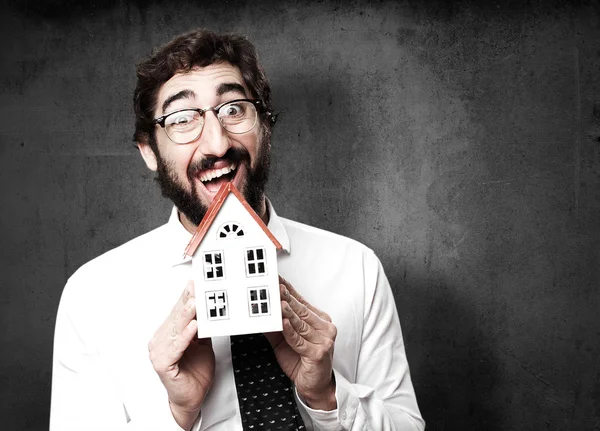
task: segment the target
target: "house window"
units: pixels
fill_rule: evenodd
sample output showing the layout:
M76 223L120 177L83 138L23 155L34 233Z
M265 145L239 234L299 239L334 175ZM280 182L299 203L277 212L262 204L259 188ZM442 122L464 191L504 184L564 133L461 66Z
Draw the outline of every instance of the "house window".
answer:
M207 319L210 320L220 320L229 318L228 311L228 304L226 291L212 291L205 293L206 297Z
M254 247L246 250L246 272L248 277L259 276L266 274L266 255L265 248L261 247Z
M235 222L227 222L221 226L221 227L218 231L218 238L238 238L244 236L244 232L242 227L239 223Z
M224 270L223 255L222 251L213 251L209 252L204 252L204 272L206 280L224 279Z
M270 315L270 310L269 295L267 287L254 287L248 289L248 293L249 313L251 317L256 316Z

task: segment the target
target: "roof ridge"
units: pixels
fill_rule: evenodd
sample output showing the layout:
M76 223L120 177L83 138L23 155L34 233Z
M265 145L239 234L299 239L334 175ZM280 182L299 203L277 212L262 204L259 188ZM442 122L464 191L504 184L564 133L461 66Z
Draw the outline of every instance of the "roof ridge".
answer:
M220 210L228 195L232 192L238 200L268 237L273 243L277 249L281 249L282 247L278 240L273 235L260 217L256 213L248 203L233 183L227 182L221 186L210 205L187 246L184 252L184 257L193 255L202 241Z

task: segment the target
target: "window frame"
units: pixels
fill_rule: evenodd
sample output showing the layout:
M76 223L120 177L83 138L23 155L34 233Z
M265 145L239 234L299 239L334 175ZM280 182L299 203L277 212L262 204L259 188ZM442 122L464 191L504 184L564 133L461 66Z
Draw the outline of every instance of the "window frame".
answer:
M246 277L259 277L268 275L267 266L267 251L266 247L262 246L257 246L253 247L249 247L245 249L244 257L245 265ZM256 273L250 273L250 265L255 265ZM262 251L263 256L260 260L257 256L258 249ZM259 264L262 263L264 271L259 273ZM254 256L251 261L248 255L251 250Z
M205 281L216 281L225 279L225 263L224 254L223 250L214 250L212 251L206 251L202 253L202 260L204 276ZM219 254L221 258L221 263L215 263L215 255ZM206 262L206 258L207 254L211 256L211 262ZM221 268L222 275L220 276L217 275L217 268ZM211 269L214 275L209 278L208 275Z
M217 231L217 239L222 240L226 239L243 238L245 237L245 230L242 224L236 221L227 221L221 225ZM226 231L225 228L227 226L232 226L232 225L236 227L234 230L233 227L230 231ZM225 236L221 236L221 232L225 234Z
M220 290L216 291L205 291L206 308L207 316L207 321L227 320L230 318L229 313L229 306L227 292L226 290ZM216 296L222 294L224 298L223 303L225 311L225 315L221 316L217 315L214 317L210 316L209 301L209 295L215 294L215 306L218 314L218 310L221 310L218 306L217 300L220 299Z
M262 317L271 315L271 307L269 290L268 286L254 286L248 288L247 293L249 317ZM253 314L252 307L253 303L258 306L258 312ZM256 299L252 300L252 291L256 292ZM266 305L268 311L263 312L262 306ZM261 298L261 292L265 292L265 298Z

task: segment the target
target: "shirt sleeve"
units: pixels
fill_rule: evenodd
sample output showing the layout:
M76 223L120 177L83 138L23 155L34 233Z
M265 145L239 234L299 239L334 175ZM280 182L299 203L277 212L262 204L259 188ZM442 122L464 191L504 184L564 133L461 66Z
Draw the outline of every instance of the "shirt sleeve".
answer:
M58 310L55 330L50 423L50 431L120 430L124 431L147 430L182 431L172 416L165 391L164 400L152 402L152 407L159 404L160 408L149 408L146 417L134 420L129 417L126 407L120 398L114 378L103 363L101 355L93 342L93 332L85 316L93 305L85 295L85 290L71 279L64 290Z
M329 431L346 430L407 430L422 431L426 426L420 414L411 380L398 316L393 295L390 286L379 259L370 250L364 257L365 306L363 320L363 328L355 377L346 376L334 369L336 388L337 409L329 412L314 410L302 403L311 418L316 429Z

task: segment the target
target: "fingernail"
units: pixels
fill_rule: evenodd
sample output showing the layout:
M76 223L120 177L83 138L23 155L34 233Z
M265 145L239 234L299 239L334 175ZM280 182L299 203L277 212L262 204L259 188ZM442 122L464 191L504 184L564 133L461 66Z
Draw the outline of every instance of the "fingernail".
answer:
M286 289L284 289L284 296L286 299L290 299L289 298L290 295L288 290Z

